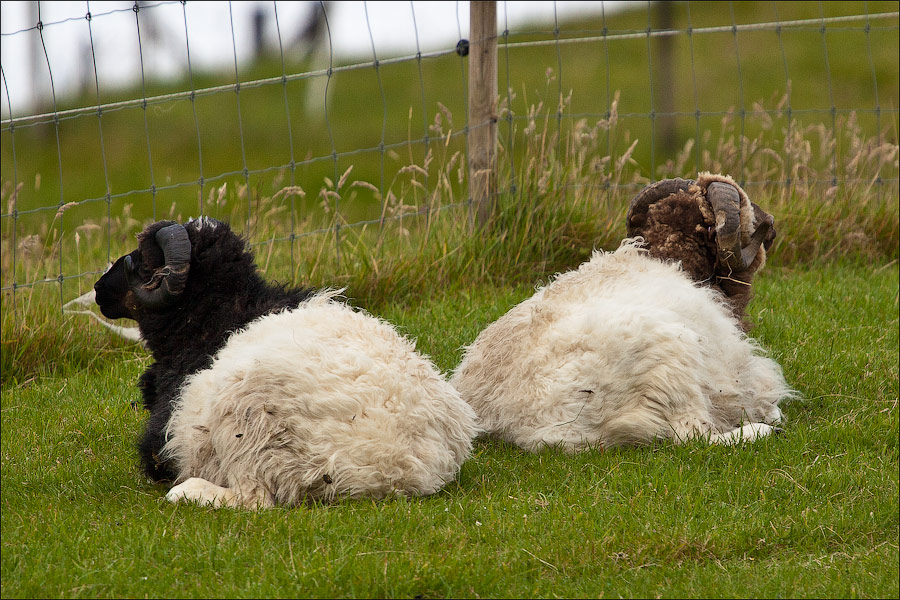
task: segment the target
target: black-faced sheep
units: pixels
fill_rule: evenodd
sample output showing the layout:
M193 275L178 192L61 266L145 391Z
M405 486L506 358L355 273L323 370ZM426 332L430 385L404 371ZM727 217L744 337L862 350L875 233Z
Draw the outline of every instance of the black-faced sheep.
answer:
M182 225L168 221L149 225L138 237L138 249L120 258L95 284L96 301L105 317L135 319L154 360L139 380L145 407L150 414L139 449L144 469L153 480L178 482L166 497L174 502L184 498L217 505L256 507L299 504L305 499L433 494L454 478L468 454L477 431L474 413L425 356L387 323L335 300L337 292L291 289L263 282L243 241L225 224L205 217Z
M652 187L636 197L629 214L629 228L641 226L651 241L648 248L640 238L627 238L615 253L597 252L576 270L565 273L489 325L469 347L450 380L479 416L484 431L533 452L552 445L573 452L588 448L648 443L661 437L682 440L699 437L714 443L751 441L772 433L782 417L778 402L793 395L777 362L763 356L759 345L744 335L739 319L745 303L737 310L712 275L739 265L741 274L751 274L765 262L764 243L774 221L742 208L746 195L732 181L706 176L699 180L712 185L676 184L675 202L665 202L673 192ZM710 187L715 197L709 205L700 204ZM694 262L687 269L682 266L686 258ZM739 264L730 254L740 252Z

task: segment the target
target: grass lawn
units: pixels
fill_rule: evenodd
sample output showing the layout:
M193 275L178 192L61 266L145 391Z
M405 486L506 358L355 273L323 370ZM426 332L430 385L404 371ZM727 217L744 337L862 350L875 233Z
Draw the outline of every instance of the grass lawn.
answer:
M785 434L742 447L709 447L696 443L566 455L554 451L527 455L514 447L489 440L479 441L456 482L429 498L356 501L253 512L168 504L163 487L153 485L140 474L134 446L144 415L130 404L140 400L135 380L150 359L142 349L117 341L85 367L4 384L2 395L2 597L573 597L894 597L898 596L898 271L896 261L866 266L845 261L836 264L766 270L759 276L750 312L757 324L753 334L784 367L787 378L804 396L786 405ZM532 286L484 286L380 305L375 312L398 325L447 372L481 328L532 292ZM83 316L71 316L64 323L89 335L108 336Z

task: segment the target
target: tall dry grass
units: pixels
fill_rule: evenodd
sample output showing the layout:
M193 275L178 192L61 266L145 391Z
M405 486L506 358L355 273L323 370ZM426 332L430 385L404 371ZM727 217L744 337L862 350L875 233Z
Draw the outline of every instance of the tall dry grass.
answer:
M652 180L674 176L693 177L699 169L730 174L743 184L752 199L775 216L778 235L770 253L771 264L799 266L810 262L849 259L890 262L898 257L898 152L896 122L873 133L862 126L854 114L837 115L834 128L790 116L782 99L770 111L759 105L741 119L733 112L723 116L719 128L690 140L652 174L632 156L641 141L622 128L615 98L605 119L574 118L567 115L568 98L561 97L557 106L532 105L526 115L512 115L503 103L498 109L501 122L496 210L487 225L473 228L467 193L464 139L445 106L431 124L432 142L418 160L412 149L402 158L394 150L389 158L407 162L388 182L354 180L352 165L334 179L326 178L317 186L289 185L285 171L274 175L277 192L266 197L238 182L211 188L203 200L206 214L229 221L252 242L259 267L269 278L318 286L346 287L349 298L375 311L385 301L453 292L474 284L512 284L532 282L577 265L595 248L614 248L625 234L624 215L632 195ZM98 351L116 346L83 317L62 315L61 304L88 290L110 260L134 247L134 236L145 224L132 217L129 204L115 215L65 224L67 206L26 232L9 218L2 232L2 283L4 287L2 313L2 382L21 382L42 373L91 365ZM380 217L364 223L348 222L339 208L357 201L362 190L380 204ZM21 182L3 182L0 192L10 211ZM320 210L302 215L297 200L316 196ZM161 218L184 219L174 205Z

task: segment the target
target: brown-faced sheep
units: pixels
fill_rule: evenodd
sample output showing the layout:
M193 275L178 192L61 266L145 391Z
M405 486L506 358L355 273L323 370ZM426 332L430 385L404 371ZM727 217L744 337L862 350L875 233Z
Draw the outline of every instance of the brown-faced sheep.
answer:
M647 443L662 438L685 440L698 437L717 444L750 441L771 434L783 417L778 402L795 394L786 383L779 364L763 355L761 348L744 333L741 324L753 273L765 263L765 245L774 234L772 217L752 207L742 190L728 178L702 174L698 181L670 180L646 189L636 197L628 214L628 230L647 237L626 239L616 252L597 252L576 270L565 273L489 325L469 347L450 381L475 410L488 434L534 452L550 445L574 452L587 448ZM730 277L743 287L731 288Z
M765 265L766 255L776 236L773 217L751 202L744 191L728 176L701 172L696 181L678 178L665 180L649 185L634 198L626 215L627 237L642 237L650 256L672 262L679 262L687 275L692 279L720 290L728 300L734 314L741 322L744 329L750 329L746 317L746 308L752 296L752 276Z

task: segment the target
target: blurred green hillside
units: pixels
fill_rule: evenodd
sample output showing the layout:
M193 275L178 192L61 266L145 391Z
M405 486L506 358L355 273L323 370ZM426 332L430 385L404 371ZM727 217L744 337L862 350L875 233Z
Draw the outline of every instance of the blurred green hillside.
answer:
M74 228L118 217L123 228L107 245L117 248L145 219L172 216L246 214L248 224L262 197L289 204L297 233L331 225L336 209L344 223L381 217L390 191L396 205L421 206L426 189L431 202L445 204L466 200L462 155L465 151L467 59L450 55L338 72L327 81L327 120L324 100L325 76L232 89L207 95L112 110L31 126L4 127L2 134L3 237L12 235L13 190L18 182L16 238L45 234L62 204L77 203L60 217L65 245ZM558 124L564 135L582 118L590 126L613 115L617 123L600 146L612 163L624 156L638 181L714 168L703 154L720 145L726 121L730 135L750 137L794 125L821 123L833 131L850 111L856 111L856 124L866 135L896 144L898 93L898 18L828 24L823 31L818 24L740 32L702 33L697 29L897 11L897 2L681 2L672 4L672 79L673 90L664 90L658 37L648 41L647 27L659 27L657 12L649 14L644 2L625 12L560 24L559 39L597 37L596 41L521 47L520 42L553 39L558 34L546 23L502 37L498 55L501 98L500 140L514 160L501 167L506 178L527 167L521 137L536 126ZM241 83L322 68L322 64L283 64L277 54L240 67ZM193 73L194 90L235 82L233 73ZM169 85L148 82L146 97L191 90L187 78ZM742 169L756 150L737 143L736 178L767 176ZM103 103L142 97L141 87L111 92L101 90ZM430 160L454 174L440 191ZM96 96L71 100L59 109L96 105ZM663 131L668 120L674 122L674 139L666 141ZM321 192L335 189L346 173L339 195ZM265 240L269 232L253 231L250 236ZM829 142L823 139L818 150L827 154ZM896 177L889 165L883 176ZM825 179L842 179L836 171ZM558 116L560 94L565 100Z

